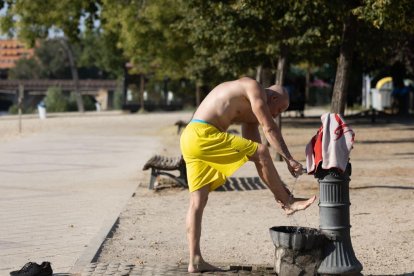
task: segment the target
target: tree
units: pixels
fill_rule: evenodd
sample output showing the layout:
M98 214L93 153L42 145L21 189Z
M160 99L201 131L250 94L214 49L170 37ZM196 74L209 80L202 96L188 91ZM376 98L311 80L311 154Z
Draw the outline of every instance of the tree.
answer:
M353 55L354 47L356 42L357 20L353 14L349 14L346 19L343 25L343 30L341 43L339 57L336 74L331 106L331 113L337 113L344 114L347 95L350 74L351 70Z
M182 11L180 1L158 0L149 1L137 0L129 0L121 2L117 1L103 0L102 11L102 24L104 29L113 32L117 32L119 36L118 46L122 48L124 57L129 61L132 66L130 72L141 75L140 88L141 108L143 108L143 101L144 81L145 75L154 74L157 78L161 80L166 76L173 79L182 78L185 73L185 63L191 55L191 49L186 41L185 36L174 28L174 24L178 23L185 15Z
M409 0L393 1L366 0L364 5L359 6L354 10L354 14L365 23L365 28L369 28L371 35L369 40L364 39L360 39L360 43L370 44L364 47L369 50L367 55L363 57L368 60L369 67L366 69L371 70L377 67L400 63L414 75L414 53L413 49L414 19L414 2ZM379 56L383 57L381 60L374 59Z
M369 27L374 27L383 32L391 33L402 32L407 35L403 37L410 37L414 32L414 2L409 0L398 1L394 0L382 1L384 0L365 0L363 1L353 1L336 3L340 9L340 14L344 14L342 38L340 52L331 108L331 112L344 114L349 78L350 70L354 53L353 49L358 42L358 38L357 29L366 24L369 26L364 30L369 30L370 37L364 32L365 37L359 37L362 39L371 38L374 33L378 34ZM364 56L372 57L372 47L370 48L359 48ZM382 43L378 43L375 48L389 48L389 44L390 40L386 39Z
M82 35L79 42L80 53L78 60L78 65L87 69L92 69L99 70L97 78L119 78L123 76L124 72L124 68L127 61L124 56L122 49L117 46L119 39L118 34L110 30L104 29L102 27L92 30L86 30Z
M106 34L97 31L92 33L86 33L81 37L79 42L72 44L72 48L75 59L78 61L79 79L95 79L120 78L123 74L123 67L125 63L120 49L116 48L116 42L111 40ZM66 79L71 78L71 74L69 61L61 43L60 39L47 39L45 40L38 40L37 44L34 50L34 55L30 58L18 60L15 67L9 70L9 78L16 79Z
M50 30L57 30L61 37L61 44L66 53L71 66L72 77L75 83L78 107L79 112L84 112L83 102L78 85L78 77L76 64L70 43L78 41L81 33L81 18L85 19L86 27L92 28L94 20L98 17L99 1L89 0L85 1L81 0L65 0L57 1L49 0L41 1L7 0L0 0L0 7L6 6L6 12L0 19L1 31L17 36L33 46L38 38L47 38Z
M223 76L228 75L237 76L256 69L258 78L261 74L260 72L276 71L277 83L282 83L283 77L290 60L295 62L306 61L311 63L324 61L331 57L332 50L340 39L336 17L329 16L330 10L325 1L298 1L286 0L275 2L270 0L218 1L196 0L187 3L187 15L184 26L187 28L188 38L194 49L195 53L189 69L192 74L202 72L209 68L213 68ZM274 83L275 76L272 80L263 79L264 83L269 84ZM209 22L220 22L220 24L213 24Z
M28 59L22 59L17 62L15 67L10 70L10 78L15 79L43 79L47 78L54 79L63 79L68 78L71 76L67 58L58 40L53 39L49 40L43 40L38 42L34 52L34 56Z

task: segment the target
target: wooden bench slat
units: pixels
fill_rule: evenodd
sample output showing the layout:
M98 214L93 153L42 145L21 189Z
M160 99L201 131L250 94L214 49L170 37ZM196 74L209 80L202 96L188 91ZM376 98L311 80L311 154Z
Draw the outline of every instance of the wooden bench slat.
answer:
M143 168L143 170L147 170L151 168L157 169L170 170L174 170L179 169L183 160L181 156L180 157L170 158L157 155L155 155L149 159L146 163Z
M167 157L159 155L154 155L144 164L143 170L151 169L151 178L149 186L150 190L154 188L154 184L158 176L161 175L167 176L175 180L184 187L188 187L186 176L185 162L182 156L176 157ZM166 171L171 171L174 170L178 170L181 174L178 176L165 172Z

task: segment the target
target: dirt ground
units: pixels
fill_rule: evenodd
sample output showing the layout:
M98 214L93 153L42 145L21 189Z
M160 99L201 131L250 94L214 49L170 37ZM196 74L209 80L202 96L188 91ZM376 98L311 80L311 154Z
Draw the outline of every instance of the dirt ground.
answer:
M414 119L379 119L373 125L368 118L350 118L346 121L356 133L354 148L351 153L352 172L350 186L351 238L356 257L363 264L363 275L401 275L414 273ZM204 213L201 247L205 259L214 264L244 264L274 266L274 248L269 235L269 227L284 225L296 225L319 228L319 211L317 202L303 212L287 217L275 203L270 190L260 188L251 190L214 192L210 194L209 201ZM136 176L138 186L135 194L126 204L115 230L104 243L97 262L124 262L136 264L165 264L170 265L187 262L187 248L185 232L185 217L188 204L188 191L178 188L169 188L156 192L148 190L149 172L140 170L146 161L137 156L137 170L130 173ZM139 115L119 114L81 118L62 118L42 122L35 120L29 125L25 125L25 135L11 134L10 129L16 127L16 120L0 120L1 140L15 139L54 127L74 124L89 129L101 124L116 131L124 131L129 135L145 135L163 138L163 145L156 154L179 156L179 138L174 122L178 120L189 120L192 114L188 112L175 113L159 113ZM305 163L305 147L320 125L319 116L300 118L284 118L282 131L290 151L297 160ZM296 195L306 197L319 194L318 182L313 176L303 175L296 180L288 173L285 162L274 162L283 180ZM258 176L253 165L250 161L233 176L239 179ZM134 132L127 128L133 126Z
M353 169L350 184L351 210L351 237L355 254L364 267L363 275L394 275L414 273L414 213L414 120L403 120L379 119L373 125L367 117L347 121L356 132L356 141L350 157ZM286 217L276 205L270 192L266 189L253 190L214 192L210 195L203 220L202 249L205 259L213 263L228 264L253 264L267 266L272 266L274 262L274 249L268 230L271 226L284 225L297 225L319 228L319 211L317 202L304 212L298 213L291 217ZM149 172L138 172L137 178L140 183L135 195L130 200L121 216L113 236L106 241L99 258L99 262L112 262L117 261L150 264L162 263L170 265L187 262L187 253L185 231L185 216L188 203L188 191L177 188L155 192L147 189L149 178ZM320 126L320 120L318 116L311 118L283 118L283 134L290 150L297 159L305 163L304 147ZM282 178L297 195L305 196L318 195L319 191L317 181L313 176L303 175L296 181L289 175L284 162L275 162ZM158 153L173 156L179 155L179 137L175 132L175 127L171 125L164 128L158 128L158 134L164 136L164 146ZM254 166L249 162L236 173L235 178L256 177ZM190 119L190 113L188 117L175 115L179 119ZM157 125L152 125L153 129L157 129Z

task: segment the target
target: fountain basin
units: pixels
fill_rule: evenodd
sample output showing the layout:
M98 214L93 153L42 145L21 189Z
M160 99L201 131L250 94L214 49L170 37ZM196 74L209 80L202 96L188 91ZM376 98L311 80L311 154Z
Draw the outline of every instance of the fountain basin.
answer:
M274 245L278 248L283 247L281 248L296 250L294 251L305 250L310 250L322 247L326 238L323 233L319 230L314 228L303 227L289 226L276 226L269 229L270 234Z

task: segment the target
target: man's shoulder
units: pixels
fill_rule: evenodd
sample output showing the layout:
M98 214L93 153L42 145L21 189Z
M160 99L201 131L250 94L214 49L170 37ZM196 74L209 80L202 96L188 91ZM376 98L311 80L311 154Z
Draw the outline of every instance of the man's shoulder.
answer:
M238 80L240 84L243 88L243 90L246 96L250 98L249 94L250 95L254 95L256 97L262 94L263 90L261 85L255 80L249 77L243 77Z
M237 81L246 85L256 85L259 83L256 80L250 77L245 76L240 78Z
M248 93L255 92L260 92L261 88L261 86L255 79L248 77L243 77L237 80L237 81L241 87L242 86L244 88L243 90Z

